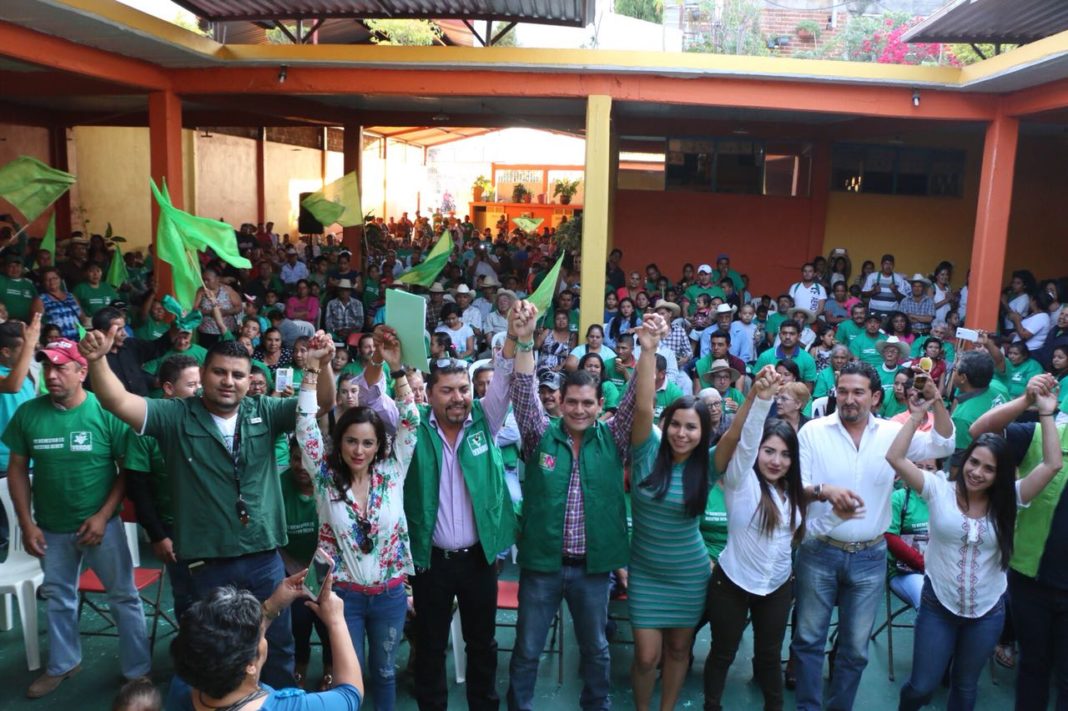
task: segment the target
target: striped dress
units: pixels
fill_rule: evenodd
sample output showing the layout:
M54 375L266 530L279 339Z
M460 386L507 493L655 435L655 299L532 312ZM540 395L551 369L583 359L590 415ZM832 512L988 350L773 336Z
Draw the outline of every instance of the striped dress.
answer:
M632 627L640 628L675 628L694 627L702 616L710 569L708 555L699 529L700 517L688 517L683 506L682 463L674 466L669 490L663 499L655 499L652 491L638 485L651 473L660 444L661 434L654 427L649 438L632 452L632 481L631 494L633 517L633 532L629 570L628 597ZM710 465L710 479L717 478Z

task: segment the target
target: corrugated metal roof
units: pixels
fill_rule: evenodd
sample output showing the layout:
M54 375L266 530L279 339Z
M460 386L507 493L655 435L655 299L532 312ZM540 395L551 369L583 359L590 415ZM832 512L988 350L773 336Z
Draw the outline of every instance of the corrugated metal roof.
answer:
M936 42L1026 44L1068 30L1068 3L1064 0L954 0L905 33L902 38L905 42Z
M565 25L583 27L594 17L594 0L174 0L179 4L200 17L210 21L254 21L304 18L317 19L340 18L441 19L493 20Z

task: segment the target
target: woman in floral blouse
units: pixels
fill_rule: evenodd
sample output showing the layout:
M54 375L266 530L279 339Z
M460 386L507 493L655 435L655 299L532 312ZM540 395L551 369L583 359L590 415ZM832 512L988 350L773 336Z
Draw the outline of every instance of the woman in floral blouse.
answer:
M395 703L395 660L397 647L402 640L407 604L404 581L414 572L403 505L403 484L416 444L419 416L400 361L400 347L392 330L380 326L375 335L376 351L362 377L361 405L347 409L337 422L332 433L332 452L324 452L322 435L316 420L316 371L306 370L300 393L296 433L308 471L314 472L315 492L320 523L319 546L335 560L333 591L344 600L346 620L362 666L369 676L369 690L377 709L392 710ZM382 383L382 364L388 361L395 376L395 393L401 402L399 416ZM332 347L327 339L314 343L312 354ZM387 419L397 426L392 445L387 437ZM369 663L365 662L364 639L369 649Z

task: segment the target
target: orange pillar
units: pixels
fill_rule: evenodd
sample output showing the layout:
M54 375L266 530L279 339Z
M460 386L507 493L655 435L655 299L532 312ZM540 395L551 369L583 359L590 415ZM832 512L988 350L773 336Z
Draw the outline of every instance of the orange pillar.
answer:
M813 147L810 192L810 216L806 260L811 260L820 255L826 253L824 246L831 177L831 142L824 139L814 142Z
M1010 215L1018 133L1018 119L1000 113L986 128L971 264L966 321L968 327L995 330L998 324L998 313L1007 245L1007 235Z
M49 154L51 166L60 170L69 172L68 142L67 137L68 128L64 126L49 126ZM71 213L70 190L63 193L54 205L57 238L61 240L69 237L72 229L72 217Z
M169 90L149 93L149 100L150 172L157 185L166 180L172 204L181 209L184 203L183 191L184 187L182 159L182 125L181 102L178 96ZM170 265L155 257L153 261L155 273L157 296L174 292ZM149 193L152 207L152 228L154 232L159 216L159 207Z
M344 175L356 171L358 184L362 188L361 162L362 150L362 126L358 124L347 124L343 126ZM362 242L363 230L362 226L345 227L343 231L342 243L352 254L351 263L362 265L359 269L364 270L363 261L363 246Z
M257 199L257 222L264 225L266 221L265 158L266 129L263 127L258 128L258 138L256 148L256 177Z

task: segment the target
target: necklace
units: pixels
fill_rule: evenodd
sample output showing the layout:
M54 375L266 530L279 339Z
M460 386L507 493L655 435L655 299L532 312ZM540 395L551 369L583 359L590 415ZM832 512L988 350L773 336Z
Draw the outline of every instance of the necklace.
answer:
M258 686L254 691L231 704L224 706L213 706L204 702L202 692L198 691L198 699L200 704L210 709L215 709L218 711L237 711L253 701L265 696L269 693L261 687Z

